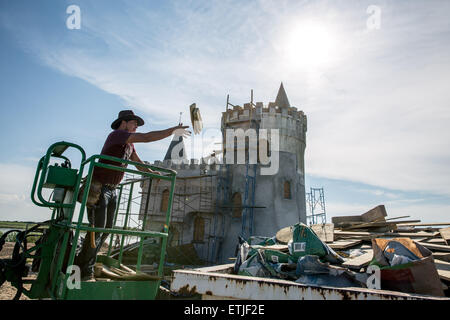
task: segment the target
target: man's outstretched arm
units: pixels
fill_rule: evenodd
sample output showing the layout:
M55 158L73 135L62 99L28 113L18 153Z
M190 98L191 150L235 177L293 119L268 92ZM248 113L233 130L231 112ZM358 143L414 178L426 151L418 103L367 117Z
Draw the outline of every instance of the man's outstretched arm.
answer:
M163 130L157 131L153 131L146 133L132 133L129 137L127 141L127 143L128 143L151 142L160 140L170 136L174 133L175 130L179 130L180 129L186 132L182 135L187 134L188 131L184 130L189 127L180 125L174 127Z

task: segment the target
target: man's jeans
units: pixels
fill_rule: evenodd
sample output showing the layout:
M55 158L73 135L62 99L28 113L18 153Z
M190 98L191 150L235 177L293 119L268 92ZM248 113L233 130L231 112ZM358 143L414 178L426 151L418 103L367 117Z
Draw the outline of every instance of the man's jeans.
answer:
M91 226L93 225L98 228L111 228L113 225L114 216L117 204L117 198L116 191L112 190L105 186L103 186L101 190L100 198L95 206L87 209L89 222ZM75 260L75 264L79 266L81 270L81 276L84 277L93 274L97 254L109 234L105 233L100 235L99 232L95 232L95 240L96 248L91 248L91 241L92 233L88 232L84 239L81 250Z

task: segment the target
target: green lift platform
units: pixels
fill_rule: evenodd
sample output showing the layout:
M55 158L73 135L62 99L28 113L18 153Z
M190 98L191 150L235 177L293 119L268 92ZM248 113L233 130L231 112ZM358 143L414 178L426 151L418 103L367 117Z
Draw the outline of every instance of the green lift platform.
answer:
M35 205L52 209L51 219L24 231L17 230L16 242L11 259L0 260L0 287L6 280L17 288L16 300L22 293L32 299L85 300L116 300L155 299L163 276L170 218L176 178L176 171L103 155L94 155L87 159L85 152L79 145L62 141L51 145L38 164L31 193L31 199ZM169 199L164 228L161 232L145 231L145 219L141 230L131 230L125 225L121 227L103 228L90 227L82 222L86 211L86 204L94 167L101 167L140 175L144 178L166 180L171 182ZM102 281L78 281L73 266L81 231L107 233L111 235L107 254L97 256L97 261L106 266L119 268L122 262L125 237L130 236L140 240L135 273L137 277L124 281L120 280ZM144 246L144 241L148 238L159 238L161 242L160 258L156 275L148 276L140 271ZM99 162L100 159L108 160L123 164L136 165L158 171L161 175L154 174ZM77 149L81 154L79 169L73 169L69 158L62 154L69 148ZM121 237L120 252L117 260L111 257L112 240L115 234ZM77 221L75 213L84 168L88 169ZM39 228L44 230L42 237L28 249L27 238ZM26 278L31 267L27 264L31 259L32 267L37 273L35 280ZM47 201L42 194L43 189L53 189L53 198ZM119 203L124 185L131 184L130 190L137 181L125 182L118 186L119 194ZM130 192L126 214L127 219L131 208L132 192ZM5 241L6 233L0 239L0 251ZM30 283L32 287L28 290L22 286ZM119 205L117 205L115 221L116 223Z

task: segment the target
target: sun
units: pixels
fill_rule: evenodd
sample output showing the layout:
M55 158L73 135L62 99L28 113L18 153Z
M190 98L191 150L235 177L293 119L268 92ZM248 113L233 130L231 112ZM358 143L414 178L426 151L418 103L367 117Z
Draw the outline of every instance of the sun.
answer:
M337 39L333 28L326 24L315 21L308 21L292 24L286 31L286 35L283 40L283 55L287 63L291 66L299 66L309 68L314 68L322 66L325 66L331 62L336 54L337 44Z

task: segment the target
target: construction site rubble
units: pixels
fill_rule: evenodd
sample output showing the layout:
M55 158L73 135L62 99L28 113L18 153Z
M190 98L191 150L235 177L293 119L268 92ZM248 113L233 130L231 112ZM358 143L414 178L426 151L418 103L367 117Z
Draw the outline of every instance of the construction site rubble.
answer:
M396 220L404 217L388 218L384 205L380 205L359 216L332 217L333 223L307 226L301 222L280 230L273 237L253 236L248 239L240 238L233 272L238 275L290 280L302 284L343 288L345 287L368 288L442 297L449 296L448 286L450 281L450 250L448 234L450 228L436 229L432 226L450 225L446 223L419 224L417 220ZM378 270L378 288L371 286L377 282L372 277L374 270Z

